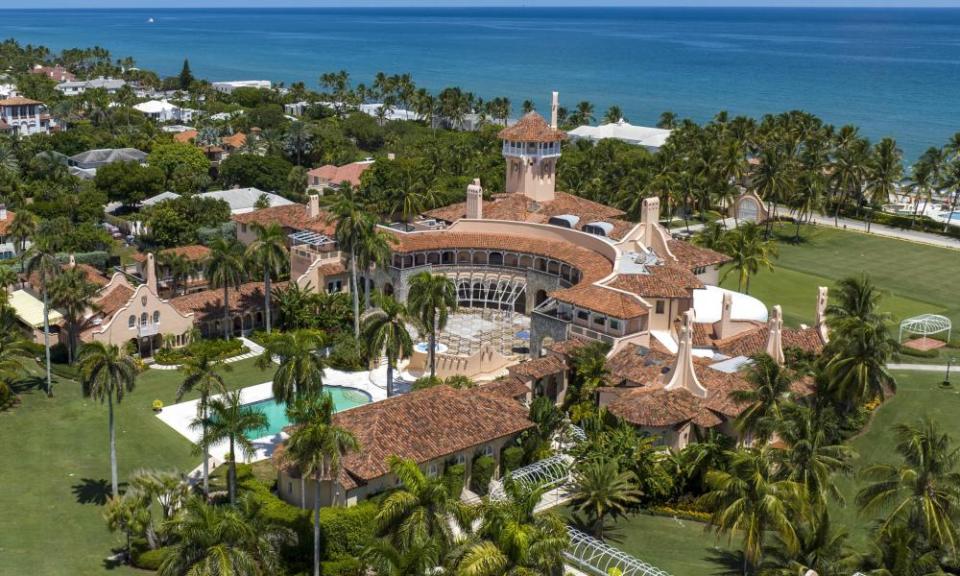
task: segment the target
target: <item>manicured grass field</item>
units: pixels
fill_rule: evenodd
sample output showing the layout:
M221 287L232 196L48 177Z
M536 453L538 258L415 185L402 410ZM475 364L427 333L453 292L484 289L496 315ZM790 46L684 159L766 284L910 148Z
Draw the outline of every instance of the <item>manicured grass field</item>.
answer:
M769 305L780 304L784 310L785 321L793 326L803 323L811 324L814 318L817 286L824 285L831 287L841 278L862 272L869 274L877 286L889 293L882 307L898 320L922 313L941 313L949 317L960 327L960 301L955 291L960 284L960 252L953 250L835 229L825 226L803 227L801 244L791 244L793 226L785 225L781 231L780 253L773 272L763 271L751 280L751 293ZM724 287L736 289L736 273L731 273L723 283Z
M107 414L106 406L82 397L80 385L69 380L55 383L55 397L48 400L42 390L25 383L21 389L22 405L0 415L0 511L0 574L84 576L108 573L104 560L119 542L108 532L102 519L103 503L110 490ZM174 403L176 390L182 375L175 371L149 370L138 378L136 389L125 398L116 411L118 452L121 482L136 469L145 467L189 471L199 464L200 458L192 453L192 444L156 418L150 406L155 398L167 405ZM251 359L230 365L235 368L225 376L230 387L241 387L268 381L272 373L256 370ZM141 573L124 568L111 570L115 574Z

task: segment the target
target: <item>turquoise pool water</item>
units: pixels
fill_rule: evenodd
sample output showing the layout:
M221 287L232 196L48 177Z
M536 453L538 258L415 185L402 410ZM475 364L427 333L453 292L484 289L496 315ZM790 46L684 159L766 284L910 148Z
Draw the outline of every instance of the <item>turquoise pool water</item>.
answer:
M268 424L266 428L249 433L247 437L251 440L275 435L281 432L289 423L285 412L286 408L285 404L278 404L271 398L247 405L267 415ZM325 386L324 390L331 395L337 412L365 404L371 401L370 396L364 392L353 388Z

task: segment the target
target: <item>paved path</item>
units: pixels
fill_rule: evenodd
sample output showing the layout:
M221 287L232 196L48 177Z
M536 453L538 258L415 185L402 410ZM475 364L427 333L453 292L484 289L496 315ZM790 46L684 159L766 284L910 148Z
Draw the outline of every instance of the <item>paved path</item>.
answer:
M244 346L248 348L248 352L243 354L227 358L223 363L233 363L260 356L264 350L262 346L242 336L238 338ZM177 364L166 365L155 362L149 365L150 369L159 370L166 370L170 371L179 369L182 366Z
M893 364L888 364L887 368L891 370L906 371L939 372L946 373L947 365L925 364L902 364L897 363ZM955 364L951 366L951 370L957 372L958 379L960 379L960 365Z

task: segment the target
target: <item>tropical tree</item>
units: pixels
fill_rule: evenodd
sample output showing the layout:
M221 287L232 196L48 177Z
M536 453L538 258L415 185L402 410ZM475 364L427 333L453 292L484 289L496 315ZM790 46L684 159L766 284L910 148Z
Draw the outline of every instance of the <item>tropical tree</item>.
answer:
M19 246L18 252L22 254L26 249L26 242L36 234L39 224L37 216L25 210L19 210L16 214L8 232L10 236L18 242Z
M751 385L748 389L731 391L730 397L745 406L736 421L736 428L743 433L748 434L756 441L763 443L770 438L782 419L782 411L791 394L792 374L767 354L760 354L753 357L747 378Z
M861 478L869 483L857 493L857 502L865 514L883 514L877 532L882 536L890 536L897 527L921 534L928 542L953 554L957 553L958 537L957 521L960 508L960 448L954 447L952 438L941 431L933 421L926 418L915 424L899 424L894 427L896 442L895 449L901 460L898 464L873 464L861 470Z
M268 420L263 412L242 403L239 389L210 400L208 418L196 418L190 426L195 429L206 430L207 440L204 444L208 446L225 440L229 442L228 461L229 465L228 482L229 499L231 503L236 503L236 471L237 449L246 457L255 453L255 446L247 437L248 433L263 429L268 426Z
M242 246L237 240L220 237L213 241L210 246L211 250L207 261L205 274L212 288L223 288L223 322L224 338L229 340L231 336L232 322L230 316L229 290L232 288L237 289L241 286L244 275L244 255Z
M417 542L406 548L394 546L389 540L378 539L366 548L361 556L365 564L369 565L377 576L419 576L431 573L440 564L441 546L437 541L430 540L423 542Z
M721 281L734 271L738 273L738 291L743 290L749 294L750 279L762 269L774 270L772 260L778 256L778 250L775 242L765 239L761 227L751 222L741 222L739 226L724 237L723 251L732 258L730 265L722 276Z
M664 129L668 129L672 130L677 127L677 115L670 111L664 111L660 116L657 125L658 128Z
M303 122L297 121L290 124L284 137L283 145L286 152L295 158L296 163L298 166L302 164L303 155L309 153L312 148L312 131L309 125Z
M831 521L828 509L822 508L808 517L800 516L795 523L797 542L796 548L775 533L772 542L765 550L766 557L762 574L772 576L794 576L812 571L819 576L847 576L853 572L850 568L855 561L847 547L848 532Z
M272 277L281 275L289 263L289 258L285 235L282 227L276 221L265 225L258 223L253 223L252 228L257 238L246 248L246 257L264 276L264 299L266 326L266 333L271 333L271 285Z
M393 380L394 370L398 361L411 355L413 350L413 341L406 326L414 324L418 321L410 314L405 305L399 302L391 296L379 292L374 295L374 302L375 308L368 312L363 321L363 340L367 343L371 358L378 358L384 354L387 359L387 397L393 396Z
M48 236L39 236L35 241L29 252L25 254L27 271L32 277L35 273L39 280L43 303L43 320L47 395L52 397L53 391L51 373L50 340L49 312L50 308L49 295L49 282L61 272L61 266L56 257L56 252Z
M108 345L98 341L82 345L79 355L79 366L84 396L91 397L102 402L106 401L108 405L108 421L112 496L116 499L119 495L119 489L114 412L114 400L118 405L122 400L126 392L132 392L136 383L137 367L133 359L117 345Z
M364 211L357 193L351 186L340 192L331 208L331 216L329 221L336 224L335 235L340 248L349 254L351 278L351 289L353 300L354 326L354 336L359 339L360 333L359 292L358 273L358 258L364 242L368 237L370 230L375 230L374 221L374 215Z
M189 356L179 368L184 374L184 378L177 391L175 399L179 402L187 392L198 391L200 395L197 417L202 421L201 440L201 449L203 457L203 493L209 496L209 446L207 430L208 410L209 401L211 396L226 392L226 384L220 371L230 371L230 366L220 361L212 360L206 353L198 356Z
M874 147L867 169L866 183L865 191L869 199L873 204L880 205L887 204L896 192L903 177L902 152L897 146L896 141L890 138L884 138Z
M183 511L165 525L165 529L178 535L178 539L164 558L158 571L159 576L262 576L282 573L280 554L281 547L296 541L296 535L291 529L267 522L260 502L252 496L244 496L236 506L225 507L206 504L201 498L190 498Z
M697 493L704 493L707 489L706 476L710 470L726 470L728 459L735 442L733 438L713 428L703 429L697 427L694 431L695 441L690 443L677 454L677 460L684 479L685 485Z
M433 275L425 271L415 275L410 279L408 303L409 309L419 320L422 327L428 332L429 342L430 377L436 377L436 363L435 354L437 333L445 328L450 312L456 311L458 304L456 285L447 276Z
M625 120L622 109L618 105L613 105L608 108L605 114L603 120L604 123L616 123L621 120Z
M593 535L602 540L604 536L605 521L608 516L616 517L625 515L628 508L638 503L641 492L636 488L637 482L636 475L630 470L621 470L618 460L610 458L601 457L579 462L574 469L573 476L572 506L577 512L585 514L592 527Z
M297 466L304 477L312 476L314 481L314 555L313 572L314 576L320 576L321 541L320 536L320 516L321 482L329 482L337 485L341 467L341 460L348 453L359 450L359 443L350 431L333 424L334 403L330 394L306 395L296 400L288 412L294 424L294 429L286 443L284 458Z
M12 393L11 384L22 375L25 365L32 357L26 341L20 336L15 327L7 325L0 328L0 400L6 400Z
M272 336L265 344L264 351L257 361L258 366L264 369L273 365L275 357L279 362L279 366L273 377L273 390L274 398L277 403L289 403L302 396L316 395L322 391L325 362L321 352L324 342L323 333L308 329L299 329Z
M183 254L178 253L175 251L164 251L159 253L158 258L159 264L169 273L171 280L171 295L177 297L181 283L185 282L195 270L195 264Z
M79 342L79 338L87 311L95 308L94 299L99 290L98 286L88 281L86 271L76 267L68 267L49 282L50 298L54 307L60 310L64 318L67 335L68 362L72 364Z

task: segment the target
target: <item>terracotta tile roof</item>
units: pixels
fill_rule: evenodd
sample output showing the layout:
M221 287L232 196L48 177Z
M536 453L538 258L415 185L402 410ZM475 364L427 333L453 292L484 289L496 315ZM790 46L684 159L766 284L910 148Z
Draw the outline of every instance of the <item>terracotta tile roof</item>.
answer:
M356 437L361 447L361 452L347 455L342 461L343 469L360 481L368 481L389 473L387 458L394 455L411 459L421 463L440 458L501 438L517 434L535 426L527 417L527 410L514 400L492 391L485 393L482 388L458 390L442 385L367 404L334 415L334 424L350 430Z
M703 283L689 270L675 265L657 265L647 267L649 274L620 274L607 285L644 297L659 298L692 298L692 291L704 287Z
M489 383L480 386L481 390L488 393L501 395L513 399L524 399L531 391L529 385L523 380L519 378L510 376L500 378Z
M502 130L498 133L498 137L502 140L522 142L551 142L562 141L566 139L567 135L562 131L553 129L541 115L533 110L525 115L515 124Z
M594 282L610 274L614 268L612 262L595 252L570 243L558 242L547 242L532 236L474 233L447 231L430 231L404 234L396 233L397 243L393 245L393 253L405 253L453 248L471 248L505 250L547 257L564 262L578 269L582 273L581 283Z
M4 99L0 99L0 106L34 105L39 104L43 104L42 102L23 97L18 96L14 96Z
M677 259L678 264L686 268L691 270L695 268L726 263L732 259L729 256L713 250L697 246L691 243L680 240L668 240L668 247L669 249Z
M0 236L3 236L7 234L15 219L16 213L8 210L6 213L6 217L4 220L0 220Z
M632 386L650 386L659 381L666 371L673 368L675 357L665 351L632 345L625 347L607 360L606 365L612 381L618 384L625 382Z
M99 310L106 320L110 320L117 311L128 303L134 294L134 290L122 282L109 289L94 301Z
M720 424L724 421L705 407L705 401L685 390L667 391L661 388L652 390L638 388L620 396L607 406L607 410L612 414L636 426L651 427L672 427L691 422L699 426L709 428Z
M106 277L97 269L89 264L79 263L75 266L84 272L87 281L99 287L106 286L109 282L109 278ZM33 272L27 277L26 281L34 287L40 287L40 276L38 272ZM67 264L62 264L60 269L65 270L70 266Z
M552 216L573 215L579 218L576 229L582 229L585 225L600 221L607 222L615 226L608 236L615 239L621 238L637 224L621 219L624 214L621 210L567 193L557 191L553 201L537 202L521 194L498 194L491 200L483 202L483 219L541 223L547 223ZM466 217L466 202L461 202L425 212L426 216L449 222L453 222Z
M188 143L193 140L198 136L198 130L187 130L182 132L181 132L174 135L173 138L176 142L183 143Z
M236 149L243 147L246 143L247 138L245 134L239 132L232 135L223 137L220 140L221 146Z
M512 376L537 380L544 377L565 372L567 368L564 362L557 356L550 355L530 360L508 367L508 371Z
M340 275L345 273L346 269L344 263L341 261L331 262L333 263L322 264L317 268L320 274L325 277Z
M374 165L372 162L354 162L342 166L326 165L313 169L308 172L309 181L312 185L317 178L322 183L333 185L338 185L342 182L347 181L353 186L359 186L361 181L361 177L364 172Z
M312 231L332 237L335 232L335 223L327 223L332 214L321 209L319 215L314 218L310 218L308 206L300 204L288 204L290 205L274 206L232 216L233 220L242 224L260 223L264 225L275 222L288 229Z
M798 348L808 352L814 352L819 354L823 350L824 344L819 332L815 327L809 327L801 329L784 329L782 332L782 344L784 348Z
M203 245L190 245L186 246L176 247L161 250L157 254L158 257L170 254L175 254L183 256L189 260L195 262L203 260L209 255L210 249ZM147 257L147 253L137 252L130 257L134 260L141 263L146 261Z
M650 310L640 302L637 297L608 288L592 284L582 283L574 287L550 292L548 296L558 301L563 302L613 317L625 320L647 315Z
M722 340L713 340L712 344L720 353L729 356L751 356L765 352L770 330L765 323L758 326ZM817 353L821 352L824 345L817 330L813 328L798 329L784 328L781 335L783 348L799 348L805 351Z
M71 82L76 80L75 75L60 65L56 65L54 66L37 66L28 71L32 74L37 74L44 75L58 82Z
M171 305L183 314L194 313L195 320L205 320L209 315L213 319L221 318L223 314L223 292L222 288L201 291L176 297L170 300ZM262 310L264 303L263 282L251 282L242 285L239 289L229 289L229 306L232 313L255 310ZM276 288L281 289L288 283L281 282L272 284Z
M570 357L575 351L587 346L590 342L572 335L566 340L557 342L549 346L548 350L552 352L563 356Z

